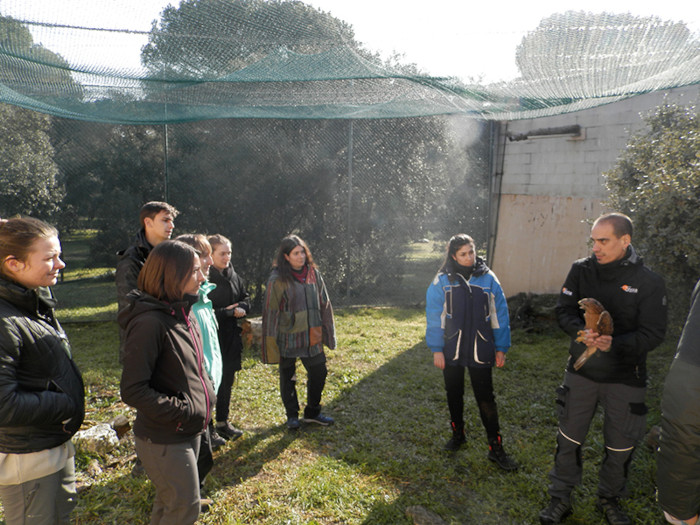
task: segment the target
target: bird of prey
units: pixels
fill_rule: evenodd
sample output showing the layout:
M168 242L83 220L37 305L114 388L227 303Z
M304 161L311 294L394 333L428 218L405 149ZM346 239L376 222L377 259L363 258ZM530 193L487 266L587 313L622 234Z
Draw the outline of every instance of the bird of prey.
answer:
M578 301L579 305L584 311L585 330L578 331L576 341L581 342L585 342L585 331L590 330L601 335L612 335L613 329L613 324L612 317L598 300L591 298L584 298ZM587 347L574 364L574 369L579 370L585 363L598 349L597 347Z

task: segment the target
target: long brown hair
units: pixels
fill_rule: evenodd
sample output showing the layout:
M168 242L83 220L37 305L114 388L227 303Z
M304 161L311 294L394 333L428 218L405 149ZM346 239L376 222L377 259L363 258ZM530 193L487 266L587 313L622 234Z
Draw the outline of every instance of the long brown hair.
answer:
M192 246L176 240L168 240L158 244L149 254L138 278L138 288L157 299L168 302L176 302L182 300L184 296L184 288L187 281L191 276L199 256L197 252Z
M7 259L11 257L26 263L27 258L32 251L34 243L40 239L47 239L53 237L58 237L58 232L56 228L38 219L30 217L17 217L5 220L0 219L0 275L5 278L13 280L5 271L5 263Z
M299 245L304 249L306 256L306 264L311 268L315 268L316 266L309 248L303 239L296 235L290 235L282 239L280 246L277 252L273 266L277 271L282 282L288 283L292 281L292 270L291 266L284 256L288 254Z
M473 238L465 233L459 233L450 238L447 245L445 258L440 270L447 273L454 273L455 265L454 255L465 245L475 245Z

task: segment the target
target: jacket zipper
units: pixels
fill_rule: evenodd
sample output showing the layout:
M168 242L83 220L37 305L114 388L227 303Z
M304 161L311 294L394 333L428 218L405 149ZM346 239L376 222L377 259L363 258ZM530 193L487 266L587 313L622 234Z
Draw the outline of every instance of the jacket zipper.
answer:
M197 343L197 339L194 334L188 317L183 307L182 312L185 318L186 324L191 337L197 358L198 366L198 374L204 390L206 402L206 418L204 423L203 430L206 430L210 416L210 400L207 386L203 376L203 371L202 367L203 359L203 351Z

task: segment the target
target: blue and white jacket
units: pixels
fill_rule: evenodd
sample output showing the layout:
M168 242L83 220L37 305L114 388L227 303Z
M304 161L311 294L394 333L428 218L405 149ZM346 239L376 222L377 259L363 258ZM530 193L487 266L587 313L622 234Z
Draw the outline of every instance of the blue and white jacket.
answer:
M495 363L495 351L507 352L510 346L510 332L509 315L505 296L496 275L489 269L481 258L477 258L473 272L468 282L459 274L449 274L442 270L436 275L426 293L426 342L432 352L444 352L446 364L456 366L491 367Z

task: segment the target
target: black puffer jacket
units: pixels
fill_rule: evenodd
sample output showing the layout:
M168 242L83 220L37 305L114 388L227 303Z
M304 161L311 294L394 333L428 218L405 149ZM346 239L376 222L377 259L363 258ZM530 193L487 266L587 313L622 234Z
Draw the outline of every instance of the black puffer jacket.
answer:
M0 453L30 453L57 447L70 439L80 427L84 418L84 387L81 375L71 356L70 346L66 335L54 316L55 301L49 288L30 290L0 278Z
M645 266L633 248L629 245L627 254L622 260L604 265L599 264L593 256L574 262L561 291L556 308L557 319L561 328L572 337L569 351L571 355L567 370L598 382L619 383L642 388L646 383L646 355L664 340L667 322L667 309L665 285L662 278ZM573 370L573 364L585 349L585 345L575 341L577 331L584 328L583 312L578 304L579 300L587 297L597 299L612 315L614 327L610 352L598 352L578 371Z
M219 326L218 334L220 347L225 359L229 358L235 360L234 370L240 370L241 366L240 362L242 343L240 337L240 328L233 309L225 309L229 305L237 303L247 314L250 309L250 295L246 287L246 282L235 272L234 267L230 264L221 272L213 266L210 267L209 280L217 286L207 295L211 301Z
M142 228L136 236L134 240L134 244L126 249L118 252L119 260L117 264L115 275L115 280L117 289L118 305L118 309L121 310L128 305L128 301L127 296L131 290L136 289L139 273L144 264L146 259L153 247L146 239L145 232Z
M145 230L141 229L134 239L134 244L124 250L117 252L119 259L116 269L115 276L115 280L117 291L118 311L120 311L129 305L128 295L131 291L137 288L138 276L149 254L153 247L146 239ZM120 326L119 331L120 346L119 347L119 362L123 364L124 354L124 343L125 333L124 328Z
M129 294L129 305L119 313L119 323L126 331L125 350L121 383L121 394L123 401L138 410L133 432L138 436L160 444L184 442L199 434L206 428L215 399L214 389L204 366L201 337L194 315L190 315L191 304L197 300L197 296L192 296L191 301L171 304L160 301L136 289Z

